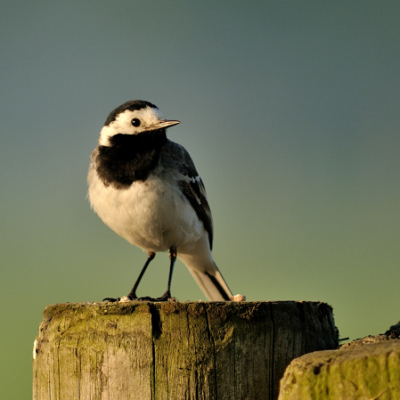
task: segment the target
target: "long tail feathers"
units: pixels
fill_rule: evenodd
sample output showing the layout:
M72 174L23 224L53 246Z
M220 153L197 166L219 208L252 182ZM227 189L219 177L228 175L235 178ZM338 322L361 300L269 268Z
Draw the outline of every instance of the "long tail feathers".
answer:
M232 294L229 288L214 262L215 269L212 273L208 272L201 272L193 268L189 268L190 271L198 284L208 299L212 301L228 301L232 300Z

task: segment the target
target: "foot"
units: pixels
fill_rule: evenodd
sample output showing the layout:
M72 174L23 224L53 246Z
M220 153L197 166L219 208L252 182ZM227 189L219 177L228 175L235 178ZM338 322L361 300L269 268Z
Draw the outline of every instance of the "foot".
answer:
M178 298L172 297L169 291L166 291L162 296L157 298L153 298L148 296L141 297L139 298L135 297L133 298L130 296L126 296L115 298L106 298L102 300L105 302L121 302L121 303L133 301L138 301L159 302L178 302Z
M156 302L178 302L178 300L176 298L172 297L170 291L168 290L160 297L155 299Z
M155 299L156 302L166 302L171 300L172 298L172 297L169 290L168 290L160 297Z
M119 297L117 298L105 298L101 301L106 302L117 302L121 299Z
M140 299L136 299L140 301L159 302L178 302L178 300L174 297L172 297L170 292L168 289L162 296L157 298L153 298L148 296L139 298Z

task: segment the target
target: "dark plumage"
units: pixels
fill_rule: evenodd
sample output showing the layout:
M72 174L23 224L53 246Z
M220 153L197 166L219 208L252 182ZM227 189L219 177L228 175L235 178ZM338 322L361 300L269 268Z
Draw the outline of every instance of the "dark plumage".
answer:
M111 146L99 146L98 153L96 157L97 169L99 176L107 186L110 184L116 188L127 188L135 181L144 181L157 164L159 159L161 148L167 141L165 129L161 129L136 135L117 134L110 139Z

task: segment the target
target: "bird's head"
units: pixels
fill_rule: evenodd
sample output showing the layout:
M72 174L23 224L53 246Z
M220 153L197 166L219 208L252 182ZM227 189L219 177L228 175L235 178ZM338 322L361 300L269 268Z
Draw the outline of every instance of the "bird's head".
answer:
M168 120L164 119L158 107L149 102L140 100L132 100L134 101L129 101L119 106L110 113L100 133L99 140L99 145L104 146L111 146L111 138L116 135L138 135L146 132L150 132L167 128L179 124L181 121L173 120Z

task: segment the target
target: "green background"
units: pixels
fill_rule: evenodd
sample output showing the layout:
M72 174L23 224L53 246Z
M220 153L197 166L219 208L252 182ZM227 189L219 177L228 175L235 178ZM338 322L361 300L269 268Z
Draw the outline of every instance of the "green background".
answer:
M248 300L316 300L331 303L342 337L355 338L383 332L399 319L400 103L400 2L392 1L71 1L3 1L0 14L1 66L1 157L1 243L1 306L0 377L1 397L8 400L30 398L32 346L45 305L63 302L98 301L107 296L127 295L146 257L140 249L134 248L106 227L91 210L86 199L86 175L90 154L109 111L129 99L144 99L157 104L167 118L181 120L182 124L167 131L170 138L188 148L206 185L215 223L214 257L234 293L246 294ZM161 295L165 289L168 272L168 255L160 253L146 275L138 295ZM171 293L181 300L205 299L182 263L177 264Z

